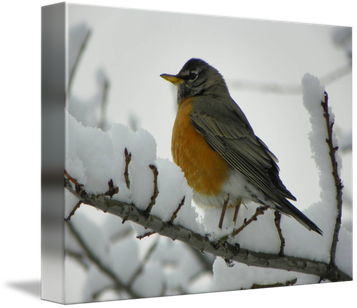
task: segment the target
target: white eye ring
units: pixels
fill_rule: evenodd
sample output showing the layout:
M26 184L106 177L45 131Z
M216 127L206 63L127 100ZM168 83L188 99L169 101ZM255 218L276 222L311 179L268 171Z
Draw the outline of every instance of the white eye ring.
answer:
M195 71L191 71L187 77L187 80L190 82L194 82L198 77L198 73Z

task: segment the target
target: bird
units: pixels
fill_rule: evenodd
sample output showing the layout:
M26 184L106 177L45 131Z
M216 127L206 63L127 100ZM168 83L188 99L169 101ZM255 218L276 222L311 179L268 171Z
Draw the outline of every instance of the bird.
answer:
M234 219L235 224L240 205L252 202L259 204L295 219L306 228L322 235L323 231L288 200L297 200L284 185L279 176L278 160L268 147L255 133L247 118L241 109L231 97L226 83L219 71L202 59L192 58L185 63L177 75L161 74L160 76L177 87L177 112L172 131L171 146L173 161L182 169L188 184L193 190L193 201L199 206L206 208L222 208L221 216L218 225L221 230L226 207L235 208Z

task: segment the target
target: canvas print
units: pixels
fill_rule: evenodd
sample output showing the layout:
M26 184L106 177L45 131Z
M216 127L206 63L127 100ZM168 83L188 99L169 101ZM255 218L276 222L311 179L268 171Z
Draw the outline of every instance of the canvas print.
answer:
M65 25L65 78L64 105L59 109L63 120L64 152L63 228L63 303L76 303L252 289L345 281L352 279L352 27L295 23L78 5L67 3L63 21Z

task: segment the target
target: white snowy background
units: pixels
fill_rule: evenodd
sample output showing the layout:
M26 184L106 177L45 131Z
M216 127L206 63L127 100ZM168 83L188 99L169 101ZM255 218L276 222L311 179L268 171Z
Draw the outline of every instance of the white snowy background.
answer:
M315 147L318 169L312 156L308 137L311 127L307 109L316 102L310 95L322 98L323 90L317 78L304 74L308 72L318 77L326 88L336 117L335 131L344 148L351 144L352 119L351 114L351 76L348 39L349 29L338 27L177 14L69 5L69 72L71 70L81 44L90 30L90 36L75 73L66 113L67 138L66 170L92 193L105 192L110 178L121 192L113 197L145 209L152 194L152 173L148 165L155 164L159 171L159 197L151 213L167 221L185 194L187 199L175 222L202 234L209 233L214 240L234 229L232 223L226 218L223 230L218 230L217 225L220 210L198 211L191 205L190 192L180 170L171 162L170 145L171 131L175 116L175 89L158 76L162 73L177 73L185 62L192 57L202 58L221 71L226 80L232 96L244 111L258 136L264 140L280 160L281 177L286 185L298 199L296 206L305 212L325 233L324 237L308 232L292 219L284 218L282 225L287 245L286 254L329 262L330 242L334 224L335 207L328 191L334 193L333 182L323 185L331 173L327 154L320 164L326 137L313 133L310 138ZM239 263L229 269L222 259L216 259L213 266L213 275L208 270L200 274L200 266L185 246L155 236L139 241L132 236L113 244L109 240L114 232L121 233L122 222L83 205L71 221L102 261L127 283L151 246L155 244L155 250L145 266L145 271L131 287L142 296L153 296L250 288L254 284L273 284L298 278L297 284L316 283L319 277L266 269L253 269ZM91 301L93 295L111 285L91 263L86 270L80 270L75 258L66 258L66 302ZM346 150L339 161L345 192L344 223L347 229L341 231L337 262L347 273L352 274L351 253L351 150ZM273 222L273 214L269 212L233 240L248 249L275 253L279 252L279 242ZM134 155L129 168L131 188L127 189L124 180L124 147ZM94 128L100 125L101 112L105 82L110 84L106 98L106 122L102 130ZM128 295L103 291L100 300L124 298ZM254 206L240 211L238 224L255 212ZM68 236L66 248L73 254L82 252ZM322 108L317 103L320 113L311 115L323 129ZM76 201L68 194L66 214L70 212ZM139 236L148 231L132 225ZM304 103L301 83L303 75ZM164 266L165 262L175 266Z

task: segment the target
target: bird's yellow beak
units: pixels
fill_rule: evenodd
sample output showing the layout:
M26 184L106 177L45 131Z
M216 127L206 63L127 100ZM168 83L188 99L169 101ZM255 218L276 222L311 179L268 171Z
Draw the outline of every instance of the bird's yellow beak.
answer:
M183 79L176 77L178 76L166 74L161 74L160 76L166 80L174 84L174 85L178 85L183 83L184 81Z

